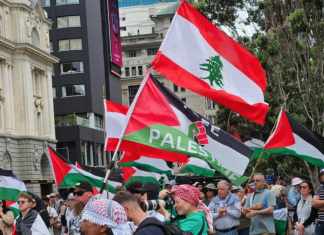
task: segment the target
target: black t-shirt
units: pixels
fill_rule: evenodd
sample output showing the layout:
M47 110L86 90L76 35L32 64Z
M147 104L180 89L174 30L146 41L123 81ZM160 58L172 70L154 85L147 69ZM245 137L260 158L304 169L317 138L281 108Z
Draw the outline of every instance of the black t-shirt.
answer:
M153 235L151 234L158 235L164 235L163 230L160 228L154 225L149 225L147 226L146 226L136 232L136 235ZM157 220L156 218L152 217L148 217L142 221L139 225L139 227L142 222L143 224L143 221L147 222L147 220Z

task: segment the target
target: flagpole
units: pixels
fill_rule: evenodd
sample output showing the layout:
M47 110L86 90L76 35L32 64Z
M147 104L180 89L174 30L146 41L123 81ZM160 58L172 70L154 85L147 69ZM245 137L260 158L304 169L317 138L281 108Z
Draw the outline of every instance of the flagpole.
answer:
M105 115L106 111L105 104L106 95L105 86L103 86L103 116L104 132L104 144L106 140L106 122ZM105 168L105 172L107 175L107 154L106 149L104 149L104 154ZM106 182L105 180L107 195L107 199L109 199L108 178L107 178ZM101 195L100 193L99 197L99 199Z
M244 196L247 189L247 187L248 187L255 172L264 152L264 146L262 150L262 151L254 168L244 189L243 193L241 197L241 200L243 196ZM275 128L278 121L278 116L277 118L272 129L270 134L268 138L268 140L271 136ZM286 97L285 101L281 108L281 111L284 107L284 106L286 103L289 96L289 92Z
M130 107L126 117L126 122L121 135L112 159L111 162L111 164L107 171L106 175L99 193L99 198L101 198L106 182L111 173L111 172L115 166L115 160L117 156L120 145L121 145L122 139L125 133L136 104L143 89L149 77L152 68L151 67L147 69L147 70L143 80L137 93Z

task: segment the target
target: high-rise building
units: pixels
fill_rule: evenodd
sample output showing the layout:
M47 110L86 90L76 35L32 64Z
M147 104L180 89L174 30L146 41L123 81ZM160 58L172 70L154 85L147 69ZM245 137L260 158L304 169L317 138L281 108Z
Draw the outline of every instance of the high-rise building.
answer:
M59 59L50 54L49 28L52 22L47 18L47 13L43 10L40 3L31 4L29 0L0 0L0 168L8 170L12 170L17 177L25 181L27 189L40 195L46 195L56 190L54 186L53 176L49 160L46 149L47 144L55 148L56 141L55 136L53 106L52 83L52 67L53 63L58 63Z
M104 145L103 118L103 86L106 86L106 91L107 99L121 103L120 77L119 79L120 68L110 63L110 50L107 11L107 0L41 0L43 8L48 12L48 16L53 22L50 32L50 43L51 53L60 59L60 63L54 65L53 70L53 85L56 138L57 138L57 151L74 163L76 161L81 164L92 166L103 166L105 162L103 149Z

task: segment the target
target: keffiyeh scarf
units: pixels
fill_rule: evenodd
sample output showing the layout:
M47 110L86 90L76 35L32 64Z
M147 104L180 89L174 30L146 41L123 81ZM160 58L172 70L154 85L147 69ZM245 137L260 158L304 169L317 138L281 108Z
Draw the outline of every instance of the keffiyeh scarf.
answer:
M114 201L107 199L100 199L91 203L86 206L82 215L82 219L102 226L106 225L111 228L114 234L126 235L130 235L126 227L127 217L123 207L118 203Z
M213 230L213 219L212 215L210 211L206 205L199 200L200 191L196 188L192 186L188 185L179 185L181 186L176 186L172 187L171 192L176 196L188 202L194 206L198 208L198 211L203 211L205 212L205 216L207 220L208 225L211 230Z

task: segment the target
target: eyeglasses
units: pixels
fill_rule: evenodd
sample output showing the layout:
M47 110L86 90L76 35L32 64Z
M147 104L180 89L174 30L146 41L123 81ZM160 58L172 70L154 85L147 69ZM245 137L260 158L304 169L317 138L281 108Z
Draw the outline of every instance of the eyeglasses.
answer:
M307 189L309 187L307 186L302 186L303 189Z
M55 198L55 196L50 196L50 198Z
M234 194L240 192L238 191L233 191Z
M23 204L27 201L23 200L21 201L17 201L18 206L19 204Z
M320 175L323 176L324 174L324 172L321 172Z
M253 180L255 179L252 180L253 184L255 182L260 182L262 180L258 179Z
M77 192L73 192L73 195L76 196L76 195L80 197L83 196L84 193L89 191L79 191Z
M74 201L74 199L68 199L68 201Z
M166 187L166 189L172 189L172 187Z

